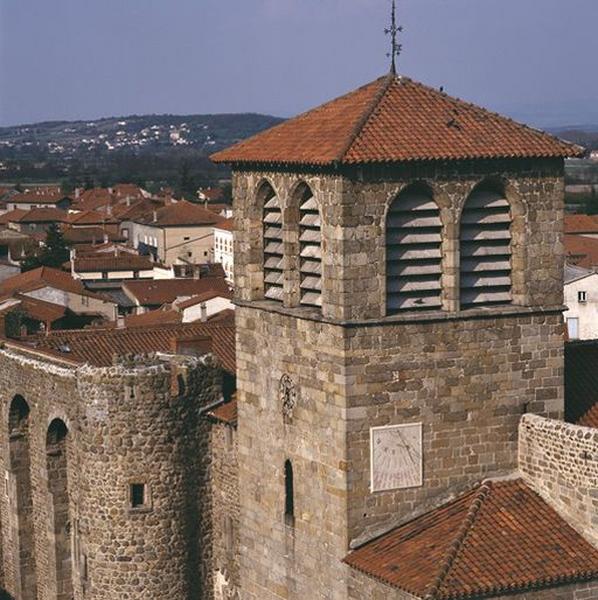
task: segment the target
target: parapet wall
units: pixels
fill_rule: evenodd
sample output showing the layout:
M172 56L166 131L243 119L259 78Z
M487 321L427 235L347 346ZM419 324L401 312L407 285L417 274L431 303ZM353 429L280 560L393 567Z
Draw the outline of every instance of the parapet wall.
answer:
M519 466L524 479L582 534L592 543L598 546L598 429L577 426L529 414L522 416L519 428Z

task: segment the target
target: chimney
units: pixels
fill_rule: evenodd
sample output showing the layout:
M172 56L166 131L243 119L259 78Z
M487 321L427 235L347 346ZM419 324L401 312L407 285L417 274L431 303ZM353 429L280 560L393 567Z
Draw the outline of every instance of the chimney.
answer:
M116 325L118 329L122 329L125 328L125 319L123 315L118 315L116 319Z
M75 199L79 199L81 191L81 189L77 187L74 192Z
M106 211L109 216L112 216L112 206L110 203L107 207Z
M73 247L70 250L70 260L71 274L74 279L76 274L75 271L75 267L76 251Z
M106 244L109 242L109 237L107 232L105 231L104 230L103 237L103 243Z
M207 306L205 302L202 302L200 305L201 317L201 321L203 322L207 321L208 314L207 311Z
M157 210L153 210L153 222L157 222Z
M131 201L129 196L127 196L125 200L126 205L128 208L131 204Z

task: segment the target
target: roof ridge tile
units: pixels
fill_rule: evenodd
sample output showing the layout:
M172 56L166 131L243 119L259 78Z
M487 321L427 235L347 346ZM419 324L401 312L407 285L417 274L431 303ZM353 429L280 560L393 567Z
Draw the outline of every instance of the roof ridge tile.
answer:
M430 588L424 596L424 600L438 600L442 597L440 590L459 553L463 546L464 542L473 526L480 509L490 492L492 486L490 482L481 483L480 487L476 492L469 509L458 532L445 557L441 562L439 571Z

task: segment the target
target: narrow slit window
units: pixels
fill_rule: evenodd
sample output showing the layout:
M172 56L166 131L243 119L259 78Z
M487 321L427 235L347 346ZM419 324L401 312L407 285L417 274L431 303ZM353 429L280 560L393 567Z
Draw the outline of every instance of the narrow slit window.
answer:
M481 187L474 191L466 201L461 217L460 234L460 307L464 309L480 306L487 306L509 304L512 298L511 257L511 213L509 204L504 193L485 187Z
M285 520L288 524L294 522L294 489L293 468L290 460L286 460L284 469L285 481Z

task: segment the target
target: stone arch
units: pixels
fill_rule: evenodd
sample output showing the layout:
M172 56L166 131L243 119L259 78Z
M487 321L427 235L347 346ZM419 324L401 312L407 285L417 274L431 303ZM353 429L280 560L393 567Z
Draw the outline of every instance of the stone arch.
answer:
M55 417L48 426L46 437L46 460L48 487L50 499L49 539L55 562L55 574L56 596L57 600L71 600L73 595L72 572L71 525L68 473L68 444L69 430L64 420Z
M279 196L268 180L262 180L256 190L256 203L260 211L260 219L262 234L260 243L262 258L263 286L263 294L265 299L283 302L284 293L284 254L283 231L283 207Z
M385 281L386 315L406 310L440 309L443 305L443 220L433 187L425 182L419 181L403 187L398 194L394 195L387 206L384 225L385 229L386 274Z
M18 575L19 597L25 600L35 600L37 596L33 512L33 502L31 476L30 423L30 407L21 395L15 395L10 405L8 421L9 441L9 464L10 474L9 495L10 501L11 523L14 528L12 538L14 540L16 553L15 560Z
M513 271L514 259L523 249L521 235L517 244L513 245L513 235L523 224L523 219L518 219L516 224L513 212L522 214L521 210L513 210L513 198L509 198L506 184L501 178L489 177L476 184L471 190L461 208L459 222L459 305L461 309L482 306L509 304L513 303Z

